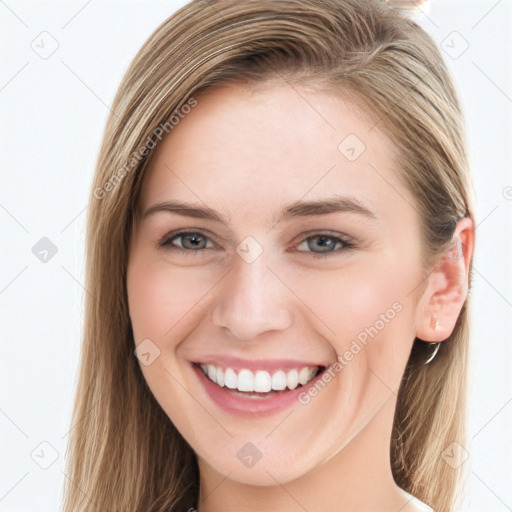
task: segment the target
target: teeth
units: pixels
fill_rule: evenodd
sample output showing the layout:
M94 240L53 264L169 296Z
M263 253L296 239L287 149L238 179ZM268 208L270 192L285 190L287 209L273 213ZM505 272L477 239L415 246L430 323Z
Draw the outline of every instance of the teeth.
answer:
M224 385L224 374L222 370L223 369L217 368L216 371L216 382L219 386L223 387Z
M211 364L200 364L203 373L212 381L222 387L245 392L267 393L273 390L280 391L287 389L294 390L297 386L307 384L318 372L318 367L305 367L298 369L294 369L287 371L279 370L272 374L267 371L260 370L255 373L247 369L242 369L237 373L231 368L224 369Z
M287 387L291 389L295 389L297 387L298 383L298 373L296 369L292 369L294 370L289 371L286 376L287 383Z
M216 370L215 366L211 365L207 365L207 371L209 379L216 383L217 382L216 375Z
M269 373L265 371L259 371L255 373L254 382L254 391L259 392L267 392L271 391L272 387L272 380Z
M224 376L225 386L229 388L230 389L236 389L237 387L237 376L233 369L229 368L225 372Z
M285 390L287 381L285 372L281 370L277 371L272 377L272 389L275 390Z
M309 381L310 377L310 370L307 368L302 368L298 373L298 382L299 384L304 385Z
M254 375L250 370L243 369L239 372L238 376L237 389L240 391L245 391L247 392L254 391Z

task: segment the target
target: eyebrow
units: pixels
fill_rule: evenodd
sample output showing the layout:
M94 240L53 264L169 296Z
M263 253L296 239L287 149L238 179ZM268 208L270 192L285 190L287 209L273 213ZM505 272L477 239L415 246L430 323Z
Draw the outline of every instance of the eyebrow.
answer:
M372 209L353 197L335 195L321 200L307 201L298 200L282 208L274 215L269 220L269 224L274 225L295 218L301 218L345 212L355 213L366 217L370 219L378 219L377 213ZM142 220L153 214L160 212L170 212L178 215L214 221L222 223L226 225L230 225L230 218L224 216L215 210L210 208L175 200L171 200L152 205L146 209L142 215Z

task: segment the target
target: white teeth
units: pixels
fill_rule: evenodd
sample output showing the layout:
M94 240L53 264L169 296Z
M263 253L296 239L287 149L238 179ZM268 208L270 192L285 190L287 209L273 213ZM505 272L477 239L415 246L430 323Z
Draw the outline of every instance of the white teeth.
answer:
M298 369L292 369L286 372L282 370L277 371L271 375L268 371L260 370L255 373L247 369L243 369L236 373L234 369L230 368L225 369L211 364L200 364L203 373L212 381L223 387L244 392L249 392L266 393L273 390L280 391L287 389L294 390L299 385L306 385L318 372L318 367L305 367Z
M246 369L241 369L238 375L237 389L240 391L245 391L247 392L254 391L254 375L251 371Z
M311 377L310 376L311 372L310 371L306 366L299 371L298 376L298 383L302 385L304 385L309 381Z
M236 389L237 387L237 376L233 369L232 368L228 368L225 372L224 376L225 386L229 388L230 389Z
M272 380L269 373L266 371L259 371L255 373L254 384L254 391L259 392L269 392L272 388Z
M286 377L287 383L287 387L292 390L296 388L298 384L299 380L298 379L298 373L296 369L295 369L288 371Z
M208 376L213 382L217 382L216 377L216 367L212 365L207 365L207 370Z
M280 370L279 371L275 373L272 377L272 389L275 390L284 390L286 387L286 381L287 383L285 371Z
M219 386L223 387L224 385L224 374L222 370L223 369L217 368L216 371L216 382Z

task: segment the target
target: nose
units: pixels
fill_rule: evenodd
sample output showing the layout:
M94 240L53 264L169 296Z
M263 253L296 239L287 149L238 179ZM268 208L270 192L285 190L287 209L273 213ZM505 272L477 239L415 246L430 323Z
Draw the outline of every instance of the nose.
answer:
M235 258L235 262L232 268L217 286L218 293L212 313L212 321L215 326L229 330L232 336L239 340L253 340L267 331L286 330L292 323L292 315L289 309L292 303L289 299L292 293L279 278L276 272L268 268L264 252L260 257L250 263L241 258Z

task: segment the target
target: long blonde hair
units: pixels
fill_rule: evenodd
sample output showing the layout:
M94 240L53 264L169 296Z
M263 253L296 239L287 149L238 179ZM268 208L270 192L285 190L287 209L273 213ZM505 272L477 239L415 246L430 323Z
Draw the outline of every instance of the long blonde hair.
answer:
M450 243L456 220L465 215L474 220L472 190L468 166L463 115L449 73L433 40L410 19L375 0L194 0L179 10L158 27L136 55L120 84L106 125L90 196L86 242L85 319L79 374L68 449L63 511L70 512L102 510L130 512L185 511L197 504L199 475L195 454L160 407L147 386L134 355L134 343L127 303L126 273L132 221L142 181L157 144L200 99L201 92L230 79L256 87L276 79L313 84L326 91L337 91L365 108L375 121L375 127L392 139L398 151L399 174L413 194L423 222L425 272ZM466 447L466 397L469 332L469 304L466 300L452 335L442 343L435 360L424 366L428 345L416 338L399 392L391 442L391 465L396 484L440 512L457 510L466 477L462 467L453 468L443 460L442 453L454 441Z

